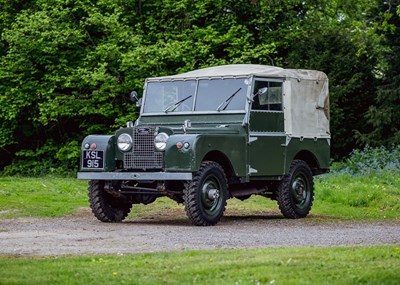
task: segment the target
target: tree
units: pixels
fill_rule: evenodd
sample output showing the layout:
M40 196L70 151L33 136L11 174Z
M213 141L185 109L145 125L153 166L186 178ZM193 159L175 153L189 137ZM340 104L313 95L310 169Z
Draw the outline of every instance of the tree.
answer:
M125 111L125 116L134 119L133 108L122 95L127 93L133 87L131 83L126 83L120 71L124 52L133 45L135 38L121 16L124 11L113 1L103 1L95 6L89 1L65 1L59 0L39 1L18 12L9 26L3 29L3 41L7 46L7 53L0 58L0 129L0 147L25 159L30 159L32 166L43 166L48 171L60 168L76 170L78 164L79 144L84 133L108 132L120 124L124 117L120 115L120 111Z
M299 33L290 35L292 43L288 49L287 65L299 68L317 69L323 71L328 75L330 83L331 124L332 140L331 147L333 157L337 159L350 153L357 144L355 137L356 130L365 130L365 123L362 119L374 99L377 81L374 72L378 60L375 49L375 35L369 31L368 20L362 17L358 18L353 15L362 15L360 11L365 11L367 7L355 4L350 6L340 1L329 1L313 7L309 10L307 19Z
M354 147L364 144L398 143L399 139L399 45L399 16L395 14L396 0L385 3L377 0L333 1L270 0L266 1L252 0L156 0L148 1L126 0L50 0L12 1L0 0L0 147L0 169L14 161L6 170L10 173L24 172L30 174L77 170L80 144L84 136L91 133L110 133L127 121L135 119L135 109L126 96L132 89L140 90L146 77L178 73L203 67L231 63L249 63L274 65L292 68L306 68L322 70L329 76L331 89L332 153L336 159L349 153Z
M369 133L359 131L357 134L360 141L373 146L383 145L388 146L400 144L400 60L399 56L400 52L400 6L399 1L389 1L384 3L378 1L372 15L376 20L377 33L380 37L382 42L381 55L381 59L377 75L379 81L376 96L365 117L369 125ZM395 4L397 2L397 12Z

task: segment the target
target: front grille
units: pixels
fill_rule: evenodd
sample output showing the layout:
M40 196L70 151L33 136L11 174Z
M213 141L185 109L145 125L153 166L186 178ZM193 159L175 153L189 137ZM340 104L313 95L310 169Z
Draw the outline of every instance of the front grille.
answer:
M163 153L155 151L154 146L154 135L155 131L154 128L144 127L135 127L133 135L133 147L132 152L124 153L124 168L127 169L163 169Z

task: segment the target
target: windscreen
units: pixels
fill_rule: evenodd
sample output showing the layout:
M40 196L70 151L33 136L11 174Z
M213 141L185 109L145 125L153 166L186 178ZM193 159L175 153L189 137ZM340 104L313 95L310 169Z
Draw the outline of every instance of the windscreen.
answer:
M146 113L175 112L187 111L191 111L193 107L193 102L195 93L196 85L196 80L178 80L176 81L169 81L151 82L147 84L146 93L143 112Z
M245 79L241 78L238 79L234 78L230 78L228 79L203 79L199 81L199 86L197 96L196 98L195 111L213 111L236 110L244 110L246 101L247 86L245 83Z
M163 81L149 82L147 83L143 113L159 113L182 112L194 111L205 112L212 112L210 111L220 112L236 110L245 110L247 89L249 80L244 78L216 78L212 79L186 80Z

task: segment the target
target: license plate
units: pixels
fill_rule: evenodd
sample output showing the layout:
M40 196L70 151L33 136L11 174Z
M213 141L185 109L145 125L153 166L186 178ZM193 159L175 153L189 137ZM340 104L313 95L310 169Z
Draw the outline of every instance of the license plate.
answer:
M82 159L83 157L82 164L82 168L95 169L103 169L104 167L104 151L94 150L83 150Z

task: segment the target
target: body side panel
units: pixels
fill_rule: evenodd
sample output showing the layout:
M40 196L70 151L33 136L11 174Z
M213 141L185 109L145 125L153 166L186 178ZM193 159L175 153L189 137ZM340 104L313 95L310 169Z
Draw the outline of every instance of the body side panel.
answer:
M246 142L246 138L245 134L238 134L192 134L172 135L168 141L165 157L165 170L174 172L183 171L189 171L193 172L198 170L202 161L208 153L217 151L225 155L229 160L233 168L233 171L236 176L246 176L246 160L247 160L245 148ZM188 142L190 145L189 149L182 148L178 149L176 146L177 141L183 143Z

